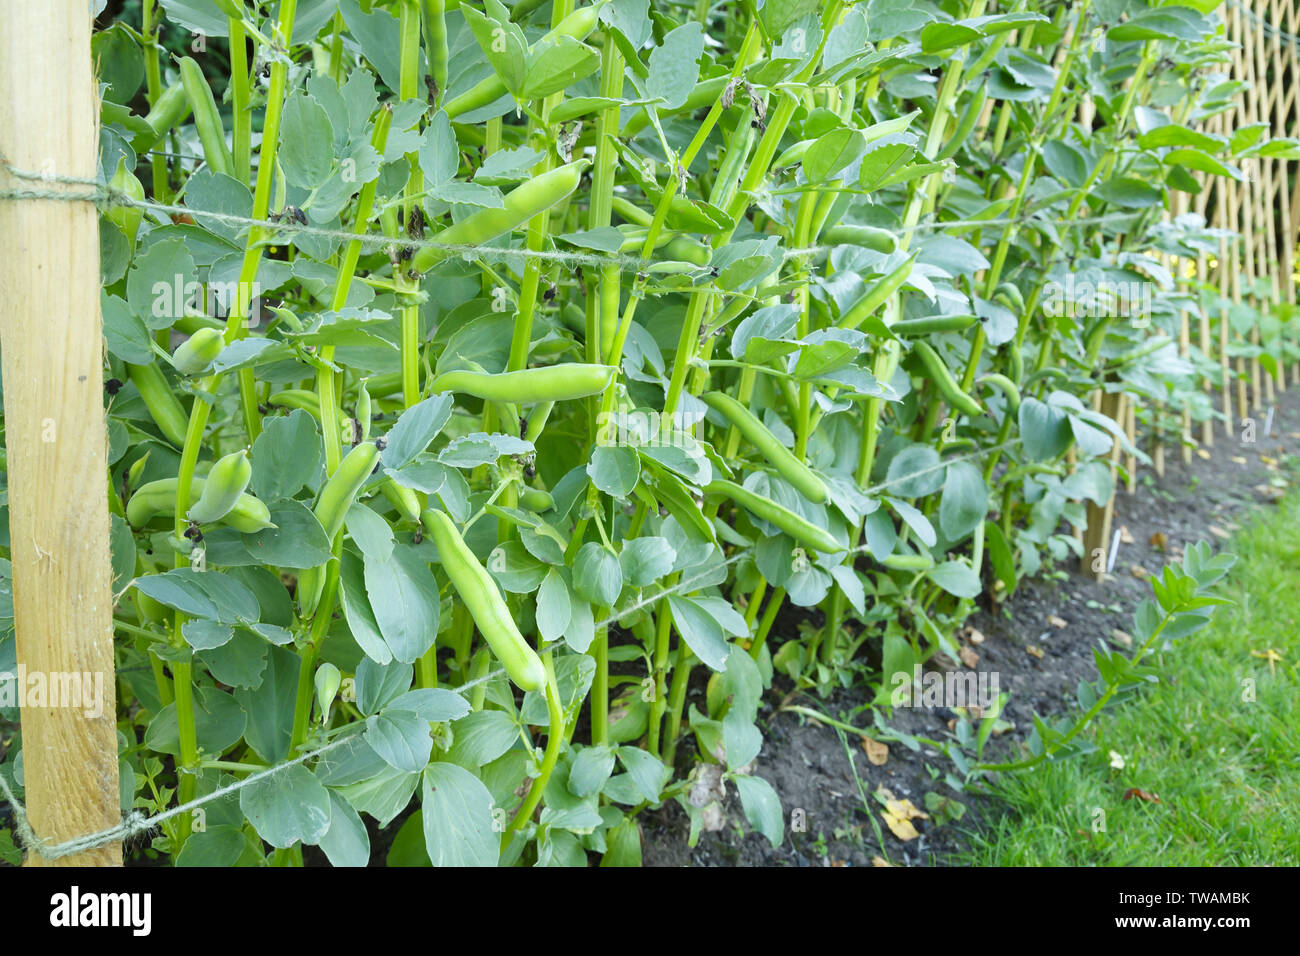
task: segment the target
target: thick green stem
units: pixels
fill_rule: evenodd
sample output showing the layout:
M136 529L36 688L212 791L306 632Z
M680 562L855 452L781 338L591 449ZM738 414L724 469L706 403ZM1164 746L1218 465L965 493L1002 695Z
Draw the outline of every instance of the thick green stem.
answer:
M236 178L243 183L249 183L251 176L251 140L250 75L247 61L246 34L242 19L233 17L228 19L231 72L231 87L233 163Z
M528 793L516 814L508 826L502 841L502 854L507 849L516 831L529 821L540 802L558 759L565 734L565 722L555 675L552 652L548 650L540 654L546 674L546 697L548 712L548 738L538 776L532 780Z

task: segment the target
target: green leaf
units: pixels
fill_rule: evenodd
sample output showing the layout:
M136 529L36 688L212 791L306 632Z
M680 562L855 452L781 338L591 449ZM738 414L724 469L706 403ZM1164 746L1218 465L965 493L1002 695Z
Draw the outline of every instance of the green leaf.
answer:
M333 164L334 131L328 114L310 94L300 91L288 97L282 112L279 149L277 155L278 162L290 184L311 190L324 184L329 177Z
M735 773L730 778L738 790L746 817L752 826L768 839L773 848L779 847L784 839L784 818L780 800L772 786L763 778Z
M392 662L393 655L379 630L365 589L363 561L352 551L344 550L340 567L340 598L345 620L352 635L367 657L382 666Z
M244 734L246 742L265 761L273 763L284 759L289 753L295 710L299 662L298 655L282 648L269 648L267 668L257 689L240 689L235 696L248 716L248 724Z
M379 630L396 660L407 663L412 663L432 647L438 630L440 612L437 583L427 563L408 545L398 544L385 561L370 557L363 558L366 593Z
M488 62L509 91L518 95L523 82L528 45L522 29L504 16L499 18L487 16L472 6L466 5L461 11Z
M973 27L959 23L936 23L927 24L921 31L921 41L922 51L928 55L970 44L982 37L984 33Z
M184 314L185 306L200 294L201 289L196 280L195 262L182 238L169 238L152 243L145 252L137 255L127 276L126 297L132 311L141 318L149 329L155 331L168 328Z
M213 571L197 571L187 568L179 568L160 574L148 575L135 579L135 588L163 604L189 615L227 624L258 621L260 609L256 597L248 588L229 576Z
M978 575L964 562L957 560L950 560L937 565L927 573L931 580L949 593L962 598L973 598L980 594L982 589Z
M1026 397L1021 404L1018 415L1022 444L1027 455L1033 460L1051 460L1065 452L1073 441L1068 415L1065 411L1030 397Z
M619 557L619 561L625 578L633 587L643 587L656 581L670 573L676 561L676 551L665 538L652 536L637 538L625 541Z
M572 617L572 608L569 590L559 569L551 568L542 582L538 592L536 614L538 630L543 639L549 642L562 639L568 628Z
M439 394L409 407L398 420L386 437L387 444L383 449L383 468L399 468L409 463L425 450L451 418L452 394Z
M659 802L662 789L670 774L669 769L655 756L640 748L625 746L617 749L617 757L641 795L648 803L655 804Z
M191 834L173 861L176 867L232 867L240 858L249 844L244 833L239 827L221 824L209 826L205 829Z
M495 548L489 556L486 566L504 590L513 593L529 594L536 590L547 575L548 566L533 556L520 541L512 540Z
M626 498L636 486L640 476L640 457L635 449L624 445L598 445L593 451L586 470L592 481L599 490L615 498Z
M601 860L600 867L640 867L642 863L642 853L640 829L635 818L630 816L623 819L606 833L606 850Z
M578 596L599 606L614 607L623 585L623 576L618 558L599 542L587 542L579 551L573 567L574 590Z
M271 501L277 498L291 498L305 486L312 485L323 468L323 446L314 416L301 409L296 409L286 416L277 416L264 419L262 432L253 443L251 458L252 469L251 488L264 500Z
M599 793L611 775L615 762L615 751L608 746L593 745L580 750L574 758L570 770L568 785L570 791L577 796L584 797Z
M101 307L104 339L109 352L126 362L139 365L149 365L155 360L150 341L149 330L139 316L133 312L123 299L101 291Z
M677 27L665 35L660 46L651 51L649 58L649 74L645 86L647 97L665 100L660 109L673 110L680 108L696 85L699 77L698 61L704 49L704 36L700 23L692 21Z
M396 769L409 772L420 772L428 762L432 747L429 722L415 712L390 709L367 719L364 739L384 761Z
M496 866L499 858L499 837L493 825L494 806L492 796L479 778L463 768L450 763L436 762L426 767L422 780L422 813L426 849L434 866Z
M890 492L901 497L910 498L924 497L940 489L944 482L944 469L940 464L939 453L929 445L912 444L906 447L891 459L887 473L887 485Z
M600 61L599 55L592 48L569 36L556 35L538 40L529 51L526 63L526 74L521 93L522 99L538 99L567 89L596 70Z
M726 641L721 627L709 612L697 603L687 598L671 594L668 599L673 621L682 637L695 655L714 672L723 670L730 648Z
M946 469L940 508L940 528L949 540L958 541L974 530L983 520L988 510L989 491L980 469L973 462L963 461L949 464Z
M369 863L370 849L369 834L359 816L349 803L335 791L329 791L331 816L329 826L318 843L333 867L364 867Z
M328 536L313 512L301 502L285 498L274 502L269 507L274 526L243 537L246 548L260 563L295 569L316 567L328 561L331 553Z
M453 743L445 759L472 771L492 762L510 750L519 741L519 728L509 715L499 710L486 710L468 714L452 723Z
M1145 150L1164 147L1190 147L1207 151L1218 151L1225 143L1225 138L1189 128L1180 124L1171 123L1158 126L1138 136L1138 145ZM1240 151L1236 147L1240 130L1233 134L1233 153ZM1265 124L1260 124L1257 132L1262 132Z
M766 0L759 10L759 16L769 36L781 36L787 27L804 18L817 13L822 7L820 0Z
M240 808L262 838L273 846L283 849L300 842L317 844L330 828L332 813L329 793L305 766L298 764L288 766L272 775L245 786L240 792Z

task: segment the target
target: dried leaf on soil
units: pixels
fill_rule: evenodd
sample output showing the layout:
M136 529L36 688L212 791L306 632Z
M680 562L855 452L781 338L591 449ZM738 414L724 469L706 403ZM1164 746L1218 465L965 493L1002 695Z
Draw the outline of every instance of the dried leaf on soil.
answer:
M867 756L869 763L876 766L884 766L889 759L889 749L886 744L864 735L861 741L861 745Z

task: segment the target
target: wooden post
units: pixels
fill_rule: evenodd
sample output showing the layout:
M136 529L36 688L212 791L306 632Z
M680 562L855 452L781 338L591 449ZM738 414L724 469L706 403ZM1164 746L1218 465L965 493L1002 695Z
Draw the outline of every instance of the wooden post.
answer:
M1118 492L1118 481L1116 491L1103 508L1090 501L1087 504L1087 525L1084 537L1084 548L1081 563L1094 579L1101 580L1105 571L1094 571L1094 556L1099 548L1105 556L1103 567L1110 561L1111 534L1115 502ZM1118 422L1124 422L1127 417L1128 396L1122 392L1105 392L1100 395L1098 411ZM1120 460L1121 446L1116 440L1108 456L1108 461L1113 473Z
M0 311L17 659L28 678L20 692L26 803L31 826L39 839L55 844L121 823L115 719L115 694L101 326L98 210L88 201L0 198ZM86 0L50 0L37 6L18 0L0 2L0 149L14 169L48 173L48 181L18 178L0 167L0 190L86 192L87 186L58 184L57 177L94 178L98 165L98 102L91 65L91 16ZM121 843L111 844L49 862L29 852L27 865L121 865ZM55 685L69 701L73 685L87 691L80 707L52 706ZM45 701L35 699L33 677L45 680Z

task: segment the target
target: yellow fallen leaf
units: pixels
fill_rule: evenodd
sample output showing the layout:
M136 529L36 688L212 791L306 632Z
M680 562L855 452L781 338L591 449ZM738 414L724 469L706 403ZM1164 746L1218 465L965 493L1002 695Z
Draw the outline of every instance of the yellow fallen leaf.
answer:
M1066 621L1058 616L1054 615L1050 615L1048 619L1049 624L1050 624L1058 629L1065 629L1068 625Z
M977 629L973 627L969 629L968 640L971 645L981 645L985 640L985 635Z
M1149 537L1149 545L1163 551L1167 546L1167 537L1163 532L1157 531Z
M1121 543L1128 544L1134 544L1134 539L1127 526L1121 526L1120 531Z
M1209 525L1208 529L1211 534L1221 539L1229 539L1231 536L1229 532L1215 525Z
M929 819L929 815L915 807L908 799L888 801L883 817L890 829L899 840L908 841L918 838L919 834L911 822L914 819Z
M1043 659L1044 655L1043 650L1035 645L1027 645L1026 650L1029 654L1039 659Z
M968 668L974 669L978 664L980 659L978 654L971 648L963 645L959 651L959 655L963 664Z
M1204 460L1210 460L1212 456L1210 452L1203 448L1198 448L1196 451L1197 455Z
M1242 465L1246 465L1248 463L1246 458L1242 456L1232 456L1231 460L1235 463Z
M894 865L878 855L872 857L871 864L872 867L894 867Z
M1150 576L1148 571L1140 565L1134 564L1130 566L1130 573L1136 578L1140 580L1146 580Z
M869 763L876 766L884 766L889 758L889 747L884 743L867 736L862 736L861 745L867 756Z
M1275 673L1275 663L1283 661L1283 656L1274 649L1270 647L1264 651L1251 651L1251 656L1263 659L1267 661L1271 675Z
M1131 647L1133 642L1133 637L1126 632L1120 629L1113 629L1111 633L1112 638L1127 647Z

